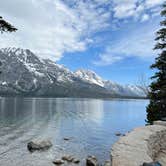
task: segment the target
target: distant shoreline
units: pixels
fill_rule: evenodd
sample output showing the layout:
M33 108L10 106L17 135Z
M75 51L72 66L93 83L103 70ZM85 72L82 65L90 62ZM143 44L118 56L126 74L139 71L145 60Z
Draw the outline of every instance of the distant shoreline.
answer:
M125 96L109 97L90 97L86 96L88 97L74 96L49 96L43 95L39 96L31 95L1 95L0 93L0 97L15 98L22 98L20 97L29 98L73 98L88 99L141 99L139 100L144 99L148 99L146 100L150 99L146 97L135 97Z

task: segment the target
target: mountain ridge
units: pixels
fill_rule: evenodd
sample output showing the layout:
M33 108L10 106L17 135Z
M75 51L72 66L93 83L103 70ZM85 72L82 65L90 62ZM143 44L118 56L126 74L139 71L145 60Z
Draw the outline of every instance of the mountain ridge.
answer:
M146 97L145 93L141 87L134 85L124 86L113 82L109 80L104 80L93 71L89 70L80 69L74 72L71 71L67 68L62 65L56 63L49 59L41 59L31 51L29 49L13 48L2 48L0 51L0 60L2 64L0 78L0 95L11 95L15 96L19 95L28 96L52 96L57 97L61 96L66 97Z

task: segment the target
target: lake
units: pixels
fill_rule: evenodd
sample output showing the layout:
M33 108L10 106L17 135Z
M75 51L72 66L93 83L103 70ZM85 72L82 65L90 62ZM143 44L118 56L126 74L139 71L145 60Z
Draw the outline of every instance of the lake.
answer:
M146 113L146 107L149 101L147 100L123 99L112 99L108 100L102 99L63 98L0 98L0 166L52 166L52 160L56 158L58 159L65 154L73 155L77 158L81 159L81 165L84 165L85 159L88 155L95 155L101 163L109 159L109 155L112 144L120 138L115 135L116 132L125 133L136 127L145 125ZM30 153L27 149L27 142L35 138L46 138L51 140L53 144L53 147L47 151ZM67 141L63 140L66 138L71 138Z

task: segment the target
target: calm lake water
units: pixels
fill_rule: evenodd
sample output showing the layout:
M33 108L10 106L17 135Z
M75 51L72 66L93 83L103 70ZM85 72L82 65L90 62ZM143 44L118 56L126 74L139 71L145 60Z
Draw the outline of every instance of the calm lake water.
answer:
M136 127L145 125L146 114L145 110L149 100L119 99L113 99L109 100L95 99L65 98L0 98L0 166L53 166L52 160L56 158L58 159L65 154L72 155L82 160L80 165L84 165L85 159L88 155L95 155L101 163L105 160L109 159L109 155L110 149L113 143L118 140L118 137L114 134L118 132L124 133L129 131ZM29 141L35 138L47 138L51 140L54 146L50 150L42 152L29 153L26 146L28 141ZM70 141L65 141L63 137L69 137Z

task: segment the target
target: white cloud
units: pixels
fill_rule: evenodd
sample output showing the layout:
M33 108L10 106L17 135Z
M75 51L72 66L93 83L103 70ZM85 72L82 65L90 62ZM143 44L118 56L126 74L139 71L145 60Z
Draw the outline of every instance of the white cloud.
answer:
M99 55L99 59L93 62L96 65L100 66L104 66L112 64L119 61L123 60L127 58L134 57L140 58L144 60L148 60L149 59L154 58L155 54L153 48L155 44L154 40L155 36L154 31L155 33L158 27L156 26L150 27L152 26L143 26L143 27L137 30L126 32L127 34L128 35L124 37L114 43L110 43L110 45L108 45L103 53Z
M150 16L148 14L144 14L141 19L142 22L149 20Z
M152 7L156 6L157 5L162 5L160 4L164 3L165 0L146 0L145 3L146 6L151 8Z
M6 0L1 2L0 9L0 15L2 16L18 28L18 32L10 34L5 34L1 35L0 42L0 47L17 47L28 48L35 52L39 55L45 58L51 58L55 60L59 60L65 52L70 52L83 51L88 48L89 43L93 43L93 35L97 32L102 31L111 26L115 19L126 19L130 17L138 18L138 20L148 20L149 15L145 12L147 8L154 7L151 10L154 16L154 10L156 14L157 12L155 6L161 4L163 0L146 0L146 2L141 2L137 0L79 0L38 0ZM117 61L117 56L113 61Z
M100 58L98 61L94 61L93 64L97 66L106 66L112 64L121 60L123 60L123 57L121 56L117 56L111 55L111 51L108 51L108 50L104 53L99 55L99 59Z
M90 2L86 4L83 0L76 3L71 7L69 3L61 0L42 0L44 1L36 0L6 0L1 2L0 9L0 14L18 28L18 32L8 35L2 35L0 39L0 47L7 47L12 46L19 47L28 48L34 51L44 58L52 58L56 60L60 59L63 55L64 52L68 52L83 51L87 48L87 44L92 40L91 35L96 32L100 31L110 25L108 21L110 13L106 12L99 7L97 2L95 3Z
M114 0L114 6L113 11L115 12L114 15L115 18L124 18L132 16L135 14L137 6L136 8L136 1L134 0Z
M147 10L151 12L153 16L154 10L155 9L161 10L160 9L162 8L157 8L166 0L147 0L143 1L135 0L113 0L113 4L114 17L119 19L123 19L131 17L138 18L140 18L143 13L144 15ZM146 16L143 16L147 18L149 16L146 14Z

